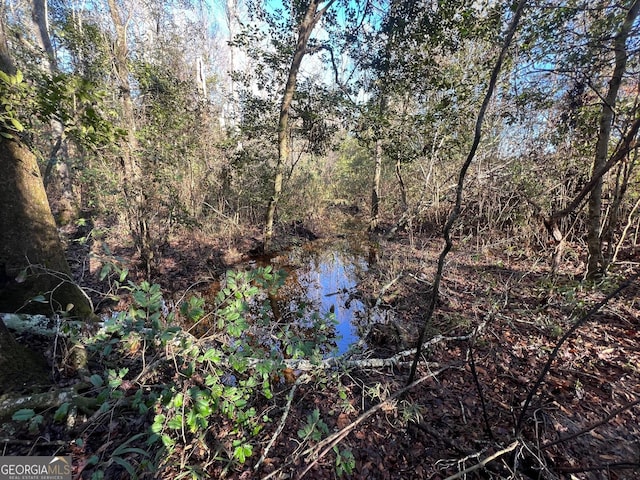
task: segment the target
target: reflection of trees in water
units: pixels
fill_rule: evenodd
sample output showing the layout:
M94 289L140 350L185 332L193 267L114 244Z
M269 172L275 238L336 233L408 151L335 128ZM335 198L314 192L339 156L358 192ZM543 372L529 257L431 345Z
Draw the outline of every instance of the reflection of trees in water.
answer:
M310 345L302 345L304 349L316 347L325 355L337 346L339 353L343 353L369 331L371 324L382 321L384 312L373 309L360 294L358 287L369 268L369 245L345 241L331 244L318 242L295 248L270 260L257 263L269 264L286 274L284 285L275 292L264 292L250 303L248 313L252 324L246 335L254 335L257 342L262 342L266 350L272 349L283 351L291 346L286 343L297 338Z
M337 341L340 352L344 352L350 345L358 340L358 335L362 330L366 331L372 316L371 310L366 307L358 291L358 284L369 266L367 260L369 253L367 248L344 241L338 244L319 246L314 249L299 249L291 254L288 260L297 266L288 280L282 293L281 309L296 313L299 317L308 319L314 311L322 314L333 313L336 319L336 334L340 337Z

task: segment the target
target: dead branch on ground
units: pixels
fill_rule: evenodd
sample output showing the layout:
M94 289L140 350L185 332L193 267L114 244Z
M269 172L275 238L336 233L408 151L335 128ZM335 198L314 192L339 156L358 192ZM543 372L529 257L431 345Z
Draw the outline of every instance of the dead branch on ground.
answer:
M449 365L441 368L413 382L409 385L401 389L382 402L381 402L370 408L363 413L353 422L337 432L336 432L320 442L312 448L306 451L307 457L313 459L296 479L301 480L313 466L331 450L335 446L339 444L352 430L385 406L387 406L413 388L431 378L435 378L441 373L451 368L461 368L461 365Z

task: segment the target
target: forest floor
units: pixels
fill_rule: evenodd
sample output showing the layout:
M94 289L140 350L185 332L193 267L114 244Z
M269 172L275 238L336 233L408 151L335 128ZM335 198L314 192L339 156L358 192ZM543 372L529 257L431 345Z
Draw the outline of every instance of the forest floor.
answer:
M302 449L298 431L317 408L330 433L344 432L337 449L354 454L353 472L345 478L372 479L442 479L468 469L497 454L484 468L454 478L640 479L640 287L636 281L607 303L563 343L524 415L521 409L559 341L575 321L617 287L640 264L639 251L630 252L616 271L596 285L582 282L580 265L565 264L560 274L551 277L546 260L532 253L507 254L498 244L481 247L461 241L448 257L435 314L427 329L427 340L441 334L444 338L426 349L415 377L424 381L396 396L407 385L411 356L391 367L337 369L341 391L313 381L299 384L289 408L285 404L292 385L281 384L273 400L262 405L276 419L259 434L253 454L243 465L211 461L206 468L207 478L299 478L310 464L306 479L336 479L336 452L330 448L325 456L318 443L306 443ZM393 323L379 328L369 336L367 358L389 358L412 347L423 322L441 242L438 238L400 234L390 239L376 238L376 260L360 283L361 295L374 298L383 290L382 303L395 314ZM83 478L91 478L92 468L81 460L97 453L107 456L112 449L149 428L152 418L133 419L124 415L86 432L87 441L80 449L58 424L46 421L34 431L8 421L2 428L4 454L72 454ZM160 283L169 298L178 298L201 279L214 277L249 256L257 237L246 234L225 244L195 235L172 239L151 279ZM73 263L81 284L100 290L108 288L97 279L98 270L77 246ZM105 473L105 478L131 478L124 468L114 463ZM176 478L181 473L178 464L166 466L162 478ZM121 304L98 304L105 311L127 307ZM112 252L125 257L131 252L112 244ZM257 469L256 464L272 439L276 439ZM319 232L327 241L336 231ZM275 431L286 414L283 431ZM520 419L521 430L514 433Z

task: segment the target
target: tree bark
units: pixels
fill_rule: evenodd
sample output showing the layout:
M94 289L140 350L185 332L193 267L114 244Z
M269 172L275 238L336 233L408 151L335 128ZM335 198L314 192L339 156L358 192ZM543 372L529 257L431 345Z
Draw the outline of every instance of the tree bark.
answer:
M138 148L135 114L129 78L130 74L128 62L129 58L126 25L121 17L121 13L116 0L108 0L109 9L116 34L113 50L115 68L122 106L122 121L127 131L126 143L122 145L121 164L124 176L123 181L124 194L128 203L128 218L130 231L135 245L146 267L148 274L153 260L153 252L150 231L148 225L147 203L142 180L142 170L137 158Z
M50 314L54 311L67 309L68 304L75 305L71 312L83 317L92 316L92 308L89 300L72 281L70 272L50 208L35 155L21 142L16 133L0 127L0 203L3 207L0 211L0 311L13 311L19 309L26 312ZM0 69L8 75L15 74L15 68L9 54L3 25L0 20ZM44 295L44 303L31 302L31 298ZM32 275L25 276L20 273L27 272Z
M51 67L56 65L55 53L51 42L49 33L47 4L46 0L32 0L32 18L34 25L36 28L36 35L39 45L45 52L48 58L48 62Z
M395 172L398 183L400 190L401 204L403 211L408 211L408 202L406 186L402 174L402 166L400 158L397 158L395 166Z
M607 94L603 101L599 124L599 129L593 166L594 175L607 163L609 143L610 139L618 93L626 67L628 53L626 43L631 30L640 10L640 0L635 0L631 6L619 31L614 39L615 65L609 84ZM589 255L587 270L587 278L593 279L603 275L604 261L602 252L601 229L601 217L603 177L599 176L590 194L588 205L588 226L587 243Z
M373 181L372 185L371 202L371 215L369 225L369 231L373 232L378 228L380 220L380 186L382 166L382 146L381 142L378 138L375 143L375 147L374 160L375 160Z
M49 153L48 161L43 180L46 188L50 186L52 180L54 180L53 185L60 196L56 216L58 223L66 224L77 216L78 208L78 203L75 196L71 176L71 170L66 158L60 159L58 153L66 151L66 139L64 133L65 128L62 122L55 118L49 120L52 136L52 146ZM49 33L48 10L46 0L32 0L31 5L32 14L33 30L37 45L46 56L46 62L41 62L42 70L52 78L58 71L57 61ZM55 176L51 174L55 171Z
M335 0L330 0L323 8L319 9L320 0L311 0L298 30L298 38L289 69L287 80L280 108L278 128L278 157L275 170L272 195L267 206L264 240L264 250L268 252L271 248L276 207L281 196L285 164L290 155L289 132L290 109L296 89L298 72L307 47L308 41L315 26L323 15Z
M71 313L87 319L94 317L90 300L71 280L70 272L50 208L35 155L21 142L16 133L0 124L0 229L0 311L20 311L50 314L54 311L67 310L72 304ZM23 388L26 383L42 383L47 381L46 364L42 358L16 343L0 318L0 384L4 390ZM15 69L8 50L3 22L0 18L0 70L9 75L15 75ZM31 301L37 296L42 296L43 302ZM27 271L31 275L22 275Z
M20 309L24 312L49 314L59 310L66 310L68 304L74 304L72 312L85 318L93 313L89 300L72 281L70 272L46 195L35 156L18 139L1 137L0 142L0 203L4 206L0 211L0 311L14 311ZM34 302L30 299L40 295L44 296L44 302ZM31 275L20 275L25 270Z

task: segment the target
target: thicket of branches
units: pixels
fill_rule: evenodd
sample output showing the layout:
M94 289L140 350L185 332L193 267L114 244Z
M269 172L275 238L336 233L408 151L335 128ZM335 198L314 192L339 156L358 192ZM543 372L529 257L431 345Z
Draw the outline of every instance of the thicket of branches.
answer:
M298 25L306 7L295 4L289 12L258 2L234 2L213 6L166 2L152 5L141 2L51 2L40 12L42 2L11 2L2 7L11 51L25 80L15 117L24 125L24 138L39 156L50 198L61 223L92 216L103 216L129 236L147 262L153 263L174 230L200 228L211 234L263 224L278 160L277 118ZM510 4L457 1L418 7L410 2L367 2L356 7L337 1L315 27L308 44L290 111L290 152L283 165L284 184L275 219L282 224L317 219L335 202L348 203L381 218L384 227L439 233L455 193L455 178L473 139L473 123L510 14ZM500 238L506 250L517 256L562 243L581 248L595 234L602 258L588 273L594 277L606 270L624 241L637 242L638 178L636 164L638 28L632 4L539 2L528 7L497 82L469 181L458 230L461 235L481 233ZM587 264L586 253L570 248L561 252ZM603 155L596 151L605 125L609 131ZM584 206L595 194L602 202L598 212ZM588 181L603 177L602 187L586 188ZM613 158L604 175L597 168ZM610 86L617 74L618 88L612 94Z

